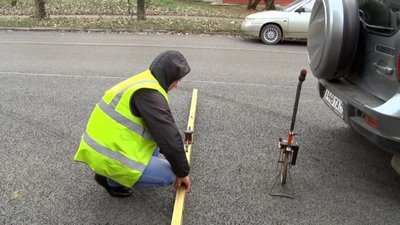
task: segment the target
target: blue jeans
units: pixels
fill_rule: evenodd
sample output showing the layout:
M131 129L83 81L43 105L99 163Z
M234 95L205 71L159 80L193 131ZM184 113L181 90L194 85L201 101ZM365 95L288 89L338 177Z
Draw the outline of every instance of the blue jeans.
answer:
M167 160L159 157L160 151L159 147L157 147L154 152L147 166L143 172L140 178L134 186L140 188L149 188L160 187L170 185L175 181L176 177L172 170L171 166ZM112 180L107 178L108 184L113 187L122 186L116 182Z

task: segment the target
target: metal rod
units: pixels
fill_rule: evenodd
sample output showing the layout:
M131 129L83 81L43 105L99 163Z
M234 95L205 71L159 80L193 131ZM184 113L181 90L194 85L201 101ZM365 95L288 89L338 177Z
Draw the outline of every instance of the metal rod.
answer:
M302 83L305 79L307 72L305 69L303 69L300 74L296 94L294 107L292 117L291 125L290 129L290 133L293 133L294 128L295 124L295 122L297 114L299 99L301 91Z

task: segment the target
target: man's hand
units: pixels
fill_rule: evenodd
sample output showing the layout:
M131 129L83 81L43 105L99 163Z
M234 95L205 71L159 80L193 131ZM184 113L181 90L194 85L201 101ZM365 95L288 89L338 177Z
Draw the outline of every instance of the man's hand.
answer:
M176 177L175 185L174 185L177 190L182 184L185 186L185 192L189 192L189 191L191 187L191 183L189 177L190 176L185 176L187 177Z

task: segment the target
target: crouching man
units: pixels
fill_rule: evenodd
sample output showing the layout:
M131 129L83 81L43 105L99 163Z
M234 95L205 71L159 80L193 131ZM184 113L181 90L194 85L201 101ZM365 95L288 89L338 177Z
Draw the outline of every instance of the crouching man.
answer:
M107 91L95 107L88 121L86 131L82 136L80 144L75 156L74 160L85 163L95 173L94 178L97 183L103 187L110 195L118 197L132 196L132 187L145 188L159 187L175 183L175 189L184 184L186 192L190 191L191 183L188 175L190 168L185 154L183 141L172 115L168 102L168 92L177 87L179 81L190 72L190 68L184 56L179 51L166 51L155 57L148 70L133 76L117 84ZM166 157L164 158L159 157L160 152Z

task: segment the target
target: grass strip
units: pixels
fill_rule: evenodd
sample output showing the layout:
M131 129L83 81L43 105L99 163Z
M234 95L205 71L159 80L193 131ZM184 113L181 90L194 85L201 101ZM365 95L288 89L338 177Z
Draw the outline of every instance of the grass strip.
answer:
M26 28L33 28L37 27L58 29L85 30L92 30L103 29L103 30L135 32L140 31L155 31L162 32L162 31L179 33L216 33L241 34L240 25L242 21L236 20L224 20L201 18L149 18L144 21L139 21L134 18L126 17L117 17L109 18L95 17L91 18L83 17L72 18L60 17L39 21L28 17L19 18L13 17L8 18L0 18L0 24L3 29L19 27Z

